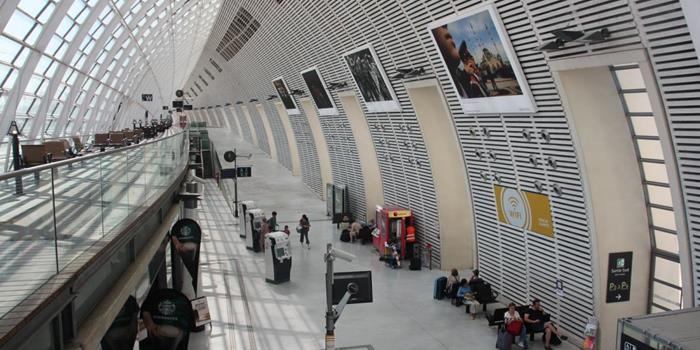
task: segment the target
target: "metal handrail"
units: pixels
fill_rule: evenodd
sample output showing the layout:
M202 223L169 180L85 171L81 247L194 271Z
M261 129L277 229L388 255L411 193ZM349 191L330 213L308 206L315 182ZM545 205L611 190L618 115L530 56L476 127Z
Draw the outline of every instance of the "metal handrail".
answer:
M59 167L75 163L116 153L138 148L155 142L159 142L182 134L185 131L181 131L172 135L128 146L126 146L102 152L80 156L68 159L22 169L6 173L0 174L0 181L7 180L53 168Z

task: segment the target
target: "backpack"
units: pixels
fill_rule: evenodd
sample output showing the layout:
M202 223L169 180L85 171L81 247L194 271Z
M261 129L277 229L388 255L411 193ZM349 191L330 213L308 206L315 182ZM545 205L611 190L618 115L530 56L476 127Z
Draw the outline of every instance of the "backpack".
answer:
M497 295L493 293L490 283L484 282L482 283L476 284L472 287L476 295L475 296L476 300L481 304L487 304L492 302L496 299Z

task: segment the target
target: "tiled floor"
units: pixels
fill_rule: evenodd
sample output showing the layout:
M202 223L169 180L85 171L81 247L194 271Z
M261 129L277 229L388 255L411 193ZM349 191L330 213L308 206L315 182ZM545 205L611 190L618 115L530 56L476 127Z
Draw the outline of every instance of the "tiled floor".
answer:
M210 129L210 135L220 153L236 147L240 153L253 153L252 160L241 162L253 165L253 178L239 179L239 200L252 200L268 214L273 210L279 212L279 224L289 224L293 231L299 216L305 212L311 220L311 249L300 246L297 233L293 233L291 282L278 285L267 284L264 279L264 262L262 254L248 251L238 233L238 226L222 196L212 181L205 186L205 199L197 213L204 235L201 259L201 295L207 296L213 319L212 327L191 337L190 349L322 349L324 344L324 324L325 302L323 251L327 242L358 256L351 264L336 259L336 271L372 270L374 303L349 305L343 312L336 329L336 347L350 349L494 349L496 330L488 327L484 316L472 321L465 313L465 309L451 306L449 302L432 300L433 280L444 273L438 270L411 271L407 269L393 270L385 266L371 246L340 242L335 227L325 217L325 204L291 173L257 149L221 129ZM530 348L543 349L542 342L536 341ZM567 344L558 348L574 349Z

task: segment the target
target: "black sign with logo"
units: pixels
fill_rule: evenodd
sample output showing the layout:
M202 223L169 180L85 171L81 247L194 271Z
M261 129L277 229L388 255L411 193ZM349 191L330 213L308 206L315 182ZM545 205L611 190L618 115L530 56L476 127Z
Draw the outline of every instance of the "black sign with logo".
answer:
M141 309L141 316L148 332L148 337L140 343L139 349L152 350L173 349L182 350L186 350L188 343L190 330L194 324L194 320L192 308L188 298L180 292L173 289L161 289L157 290L151 290Z
M153 95L151 94L142 94L142 101L148 102L153 101Z
M610 253L609 255L606 302L611 303L622 302L629 301L630 297L632 266L632 252L622 252L618 253Z
M652 350L656 349L648 345L623 333L621 336L620 345L619 350Z
M177 221L171 230L172 240L172 247L174 251L178 253L191 277L194 290L197 291L197 285L199 258L199 254L201 239L201 229L197 222L191 219L186 218Z

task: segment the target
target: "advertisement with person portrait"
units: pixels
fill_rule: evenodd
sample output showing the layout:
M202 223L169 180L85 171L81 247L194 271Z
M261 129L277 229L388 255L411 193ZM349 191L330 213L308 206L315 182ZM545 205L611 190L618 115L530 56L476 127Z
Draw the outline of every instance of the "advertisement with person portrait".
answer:
M343 55L345 61L354 79L367 108L368 112L387 112L400 111L400 106L397 98L382 67L376 54L370 45L364 45Z
M332 98L331 97L326 85L319 72L316 66L301 72L302 77L305 82L307 87L318 110L319 115L337 115L338 113Z
M428 26L432 39L449 74L451 83L459 98L463 111L468 114L486 114L535 112L535 106L529 88L502 23L493 4L479 6L467 12L457 14L433 23Z
M293 97L290 93L286 83L282 76L273 80L272 83L288 114L292 115L301 114L295 102Z

